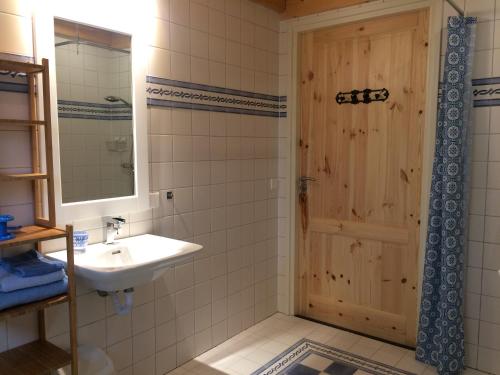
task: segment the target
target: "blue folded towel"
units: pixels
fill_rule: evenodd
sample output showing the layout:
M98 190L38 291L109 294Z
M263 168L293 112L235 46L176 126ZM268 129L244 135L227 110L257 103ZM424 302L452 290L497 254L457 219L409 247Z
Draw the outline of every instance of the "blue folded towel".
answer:
M44 275L29 277L21 277L10 273L1 268L0 269L0 292L11 292L16 290L39 286L49 284L58 281L62 280L65 276L65 272L63 269L55 272Z
M33 302L41 300L67 292L67 276L63 280L41 286L23 289L6 293L0 292L0 310L15 306Z
M64 264L62 262L48 259L38 252L34 250L31 250L22 254L10 257L0 259L0 267L12 274L22 277L30 277L44 275L58 271L64 268Z

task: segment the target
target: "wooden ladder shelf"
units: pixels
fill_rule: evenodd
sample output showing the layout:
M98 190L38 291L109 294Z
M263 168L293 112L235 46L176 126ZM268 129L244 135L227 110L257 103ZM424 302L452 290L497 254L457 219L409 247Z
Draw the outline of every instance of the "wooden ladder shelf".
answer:
M0 254L6 255L9 249L23 245L34 243L37 249L41 249L41 242L61 238L66 238L68 288L67 292L50 298L6 309L0 311L0 321L31 312L38 312L39 340L0 353L0 375L45 375L67 365L71 365L71 375L78 375L76 300L76 289L74 269L73 230L72 225L67 225L65 230L56 227L52 146L49 65L48 59L43 59L41 65L0 59L0 70L25 73L28 81L29 120L0 118L0 131L6 127L26 127L30 130L32 155L32 171L20 173L0 173L0 184L15 181L28 181L33 184L34 202L34 225L24 227L13 233L17 236L12 240L0 241ZM70 353L47 341L45 329L45 308L68 302L70 345ZM39 120L36 85L38 75L42 77L43 120ZM45 163L42 163L41 146L42 141L44 146Z

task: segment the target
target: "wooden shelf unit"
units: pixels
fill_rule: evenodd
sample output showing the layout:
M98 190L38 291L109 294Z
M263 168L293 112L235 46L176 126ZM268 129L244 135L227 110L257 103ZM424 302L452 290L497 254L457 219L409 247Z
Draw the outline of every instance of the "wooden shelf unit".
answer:
M37 73L43 73L46 69L45 64L44 66L43 61L41 65L27 62L14 61L10 60L3 60L3 58L0 62L0 70L15 72L20 73L32 74ZM42 60L48 61L46 58Z
M41 180L48 179L48 175L45 173L23 173L15 174L11 173L13 174L0 174L0 180L16 181L21 180Z
M48 375L55 369L61 368L71 363L71 356L65 351L46 341L39 340L7 351L0 355L0 374L17 375Z
M72 375L78 375L76 296L76 289L74 268L73 225L67 225L65 230L56 227L53 169L52 140L51 128L49 64L47 59L43 59L41 65L0 59L0 70L26 73L28 84L29 112L29 120L11 119L0 119L0 125L29 127L31 132L32 168L31 173L8 173L0 174L0 184L6 181L31 181L33 185L35 224L13 232L17 236L13 239L0 242L0 254L6 256L11 248L33 243L37 249L41 249L41 242L61 238L66 238L68 288L66 293L30 303L0 310L0 321L36 311L38 315L38 325L39 339L34 342L0 353L0 375L44 375L70 364ZM52 306L68 302L70 347L70 353L46 341L45 322L45 309ZM36 85L38 73L42 79L41 89L43 94L43 120L39 120L39 115ZM42 172L42 158L40 144L44 142L45 160L44 167ZM46 204L42 199L46 196Z
M56 228L49 228L41 226L34 225L32 226L26 226L15 232L16 237L12 240L0 241L0 249L5 248L12 247L34 242L43 241L66 237L66 231Z
M0 119L0 125L17 126L29 126L27 127L45 125L45 121L37 120L29 120L9 119Z
M39 310L42 308L44 309L53 306L69 301L69 297L68 293L55 296L39 301L17 306L3 310L0 310L0 320L4 319L8 319L17 316L23 315L30 312L34 312Z

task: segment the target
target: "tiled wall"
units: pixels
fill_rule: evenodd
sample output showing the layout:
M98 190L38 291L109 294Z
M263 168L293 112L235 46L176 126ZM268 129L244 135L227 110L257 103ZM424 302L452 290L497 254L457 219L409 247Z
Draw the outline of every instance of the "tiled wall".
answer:
M500 206L498 198L500 191L500 159L497 151L500 147L500 140L498 123L500 119L500 106L475 108L473 112L473 120L472 191L470 213L470 234L466 296L466 323L467 361L469 366L500 375L500 277L497 272L500 268ZM467 0L465 6L466 14L478 16L476 47L473 78L500 77L500 1L488 0Z
M125 226L122 236L152 232L203 244L205 249L193 259L171 269L158 281L136 289L133 313L122 317L115 314L110 303L78 284L78 323L79 341L103 347L112 358L120 375L137 374L162 374L232 336L277 311L277 236L279 141L278 119L274 117L173 108L156 106L149 109L151 191L160 191L160 206L144 212L123 213L129 224ZM151 39L148 76L274 95L278 94L278 19L274 13L247 0L157 0L156 15L151 20L156 30ZM32 54L31 41L26 42L24 35L32 36L28 17L6 14L15 11L16 0L0 0L0 17L15 17L15 27L0 21L0 35L8 34L28 45L22 50L10 50L11 41L0 40L0 50L26 55ZM16 346L36 337L36 316L28 315L0 323L0 350ZM17 186L6 191L3 184L0 196L0 213L11 212L20 218L19 222L25 224L32 221L29 186ZM63 346L68 342L66 306L58 306L48 312L47 326L49 338ZM76 228L90 230L91 242L103 241L103 223L101 217L74 223ZM16 103L20 114L26 105L21 95L0 93ZM0 160L14 167L14 154L3 150L0 144ZM174 200L166 200L166 191L174 191ZM29 167L29 152L26 148L25 164ZM62 243L52 243L51 248L60 248ZM9 109L1 106L1 114Z
M31 56L33 52L32 43L32 30L28 2L18 1L0 1L0 53L5 53L26 56ZM29 133L27 129L19 128L8 128L8 130L4 127L0 132L0 172L19 171L28 171L31 165L31 160L29 144ZM32 222L32 195L29 185L17 182L4 183L1 187L0 200L0 213L10 212L17 217L20 224L27 224ZM26 94L0 92L0 109L1 117L28 118L26 109L27 103ZM16 155L16 163L12 162Z

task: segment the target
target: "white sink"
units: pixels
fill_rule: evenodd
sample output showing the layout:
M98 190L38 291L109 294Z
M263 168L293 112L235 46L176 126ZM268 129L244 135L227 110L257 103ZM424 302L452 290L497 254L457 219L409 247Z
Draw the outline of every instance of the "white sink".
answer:
M109 245L101 243L88 246L84 253L75 253L75 274L84 281L86 285L100 291L111 292L128 289L154 280L163 274L167 268L192 256L196 252L201 250L203 246L195 244L154 235L147 234L118 240ZM66 250L48 254L49 257L66 262Z

